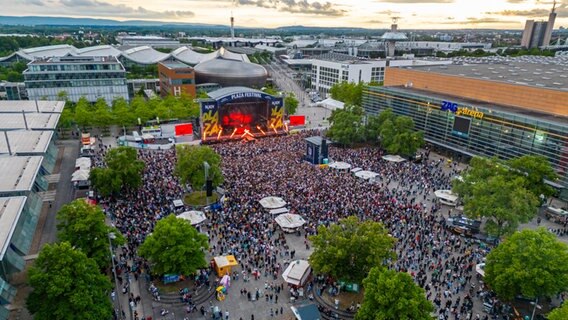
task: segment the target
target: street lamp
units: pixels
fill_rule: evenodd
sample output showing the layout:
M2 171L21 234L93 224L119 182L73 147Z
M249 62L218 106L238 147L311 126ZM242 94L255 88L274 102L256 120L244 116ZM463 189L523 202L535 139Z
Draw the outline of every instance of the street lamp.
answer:
M207 187L208 175L210 167L210 166L207 161L204 161L203 163L205 176L206 194L206 206L208 206L209 205L207 191Z

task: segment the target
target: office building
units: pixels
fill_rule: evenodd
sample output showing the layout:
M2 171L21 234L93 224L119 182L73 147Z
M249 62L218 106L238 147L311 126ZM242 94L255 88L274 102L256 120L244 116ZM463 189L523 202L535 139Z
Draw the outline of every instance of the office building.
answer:
M64 106L62 101L0 101L0 160L0 217L0 320L9 319L10 305L16 295L16 288L11 282L13 275L24 270L27 259L35 233L37 224L44 206L50 201L46 195L49 183L57 181L56 175L50 176L53 170L57 154L57 148L54 143L56 125ZM43 129L36 131L31 127L38 127ZM19 121L14 121L14 117L19 117Z
M409 59L391 60L365 60L342 54L330 53L331 54L322 55L310 60L312 64L311 71L311 88L323 94L327 94L333 85L342 82L351 82L356 83L363 82L367 83L372 82L380 82L384 81L385 69L388 66L396 67L401 66L428 65L445 64L451 63L451 61L426 61Z
M165 97L169 95L178 96L183 94L195 97L196 93L195 80L195 73L193 68L180 62L160 62L158 65L158 70L160 82L160 92L162 97Z
M549 21L541 21L527 20L525 26L522 36L521 42L521 46L525 48L536 48L545 46L549 46L551 39L555 21L557 14L555 10L556 3L555 1L548 20Z
M118 36L116 41L119 41L121 45L126 46L149 46L159 48L176 48L180 46L180 42L174 39L157 36Z
M25 85L25 83L21 82L8 82L2 81L0 84L0 100L28 100L27 91Z
M427 142L468 157L475 155L508 159L524 155L541 155L546 157L561 177L560 185L568 187L568 80L566 76L568 60L548 59L539 64L525 61L511 61L507 63L480 63L468 65L452 65L432 67L387 68L383 87L368 87L364 89L363 105L368 114L377 114L390 107L396 114L412 117L418 130L423 131Z
M159 78L155 79L127 79L128 94L131 100L138 94L142 92L145 96L148 89L155 94L156 93L160 92L160 79Z
M89 102L94 102L100 98L104 98L110 105L115 98L123 98L129 101L128 90L126 83L126 72L122 64L114 57L85 57L68 56L64 57L53 57L45 59L38 59L28 64L28 69L23 72L29 99L38 99L57 100L60 92L65 92L70 100L76 103L83 95Z

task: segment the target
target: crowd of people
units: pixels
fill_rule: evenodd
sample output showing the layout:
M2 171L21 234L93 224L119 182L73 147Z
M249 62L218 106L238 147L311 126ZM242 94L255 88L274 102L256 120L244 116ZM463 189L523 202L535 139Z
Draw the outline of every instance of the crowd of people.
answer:
M236 142L213 145L214 150L222 156L222 170L224 178L225 201L220 212L208 213L208 220L199 229L210 237L210 256L233 253L239 261L240 269L232 275L233 279L243 278L241 297L246 300L261 300L265 297L267 303L285 303L290 293L280 276L297 249L290 245L289 236L280 230L270 214L259 204L259 200L268 196L277 196L287 201L290 212L302 215L307 222L299 231L306 249L310 249L309 235L315 234L319 226L328 225L348 216L355 215L362 219L382 222L397 240L395 250L398 257L393 266L396 270L409 272L434 304L439 319L489 319L488 315L481 316L472 310L481 310L482 302L479 298L486 295L475 274L475 266L483 261L487 249L473 240L455 235L445 226L448 208L443 208L435 201L434 190L450 188L452 177L460 173L456 163L449 165L441 159L431 159L426 155L421 164L409 161L397 163L383 160L380 149L373 147L351 149L330 147L330 159L346 162L353 166L376 172L380 175L372 182L357 178L349 172L315 166L303 161L306 137L320 134L316 131L305 131L299 134L262 139L247 143ZM128 240L120 252L117 262L121 271L137 275L149 268L148 264L136 255L136 250L159 219L177 210L172 203L189 188L182 186L173 173L175 165L175 150L159 151L140 150L138 156L146 165L143 176L143 185L138 190L125 193L119 197L104 199L103 206L112 218L113 223ZM269 316L261 315L254 309L246 317L262 319ZM272 316L277 316L280 308L270 305ZM100 157L95 163L105 165Z

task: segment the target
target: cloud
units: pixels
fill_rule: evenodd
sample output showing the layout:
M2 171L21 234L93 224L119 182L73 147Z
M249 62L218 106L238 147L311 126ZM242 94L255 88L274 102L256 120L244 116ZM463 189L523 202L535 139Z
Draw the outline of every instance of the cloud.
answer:
M549 13L550 13L550 9L543 9L539 9L523 10L506 10L494 12L486 12L486 14L506 16L513 16L524 17L539 18L539 17L543 18L548 17ZM561 4L556 7L557 18L561 18L568 17L568 4Z
M282 12L286 12L293 13L313 15L332 16L344 16L347 12L346 10L335 8L335 5L329 2L322 2L314 1L310 2L306 0L236 0L232 1L235 5L250 6L254 6L263 8L276 9Z
M527 0L507 0L507 2L516 4L519 3L523 3Z
M505 20L487 17L481 18L470 17L465 20L460 21L452 20L440 22L437 23L446 24L453 24L466 25L471 24L475 25L482 24L507 24L518 23L518 21Z
M454 0L377 0L380 2L392 3L405 4L425 4L444 3L452 3L456 1Z
M63 6L71 8L79 8L87 12L91 15L102 16L118 16L128 18L162 19L175 19L186 18L196 16L192 11L177 11L173 10L163 11L155 11L146 9L140 6L136 8L131 7L121 4L117 5L102 1L96 0L60 0L60 2Z
M23 0L23 3L26 4L39 6L43 6L46 4L42 1L44 0Z
M376 12L376 14L381 15L400 15L400 12L399 11L387 10L382 10L384 11L380 11Z

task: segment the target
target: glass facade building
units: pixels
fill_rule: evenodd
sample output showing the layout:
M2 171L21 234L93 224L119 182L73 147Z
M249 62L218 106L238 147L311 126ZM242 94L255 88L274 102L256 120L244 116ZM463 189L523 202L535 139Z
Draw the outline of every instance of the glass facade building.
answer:
M126 72L122 64L114 57L72 57L58 57L36 60L28 64L28 68L24 73L25 83L29 99L40 99L57 100L60 92L66 92L70 100L76 102L84 95L90 102L94 102L99 98L103 98L110 104L116 98L121 97L129 101L128 90L126 83Z
M508 159L525 155L542 155L546 157L561 176L559 183L566 187L568 186L568 119L524 109L510 107L448 96L421 90L402 87L368 87L363 92L363 106L367 113L373 115L389 108L399 115L409 116L414 120L416 129L422 131L427 142L470 156L475 155Z

